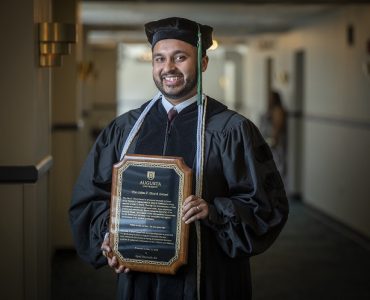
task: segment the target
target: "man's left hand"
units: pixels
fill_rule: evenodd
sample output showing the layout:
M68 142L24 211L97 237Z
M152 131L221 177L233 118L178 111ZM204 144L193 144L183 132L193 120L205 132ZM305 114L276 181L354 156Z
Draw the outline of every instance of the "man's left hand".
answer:
M182 220L187 224L189 224L197 220L204 219L208 217L209 210L208 205L208 203L203 199L199 197L192 195L188 197L184 200L183 207L183 216Z

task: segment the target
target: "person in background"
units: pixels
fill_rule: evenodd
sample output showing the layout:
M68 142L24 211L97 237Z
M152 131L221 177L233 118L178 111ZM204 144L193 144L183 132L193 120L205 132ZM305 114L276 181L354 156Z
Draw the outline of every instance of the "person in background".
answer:
M270 247L279 235L287 219L289 209L284 187L268 146L255 125L249 120L207 95L200 92L201 73L207 70L208 62L207 50L212 44L212 28L187 19L172 17L145 24L145 31L152 48L153 79L159 91L154 98L137 109L128 112L116 118L100 134L87 158L74 189L70 211L70 221L77 251L81 258L97 268L108 264L117 274L117 299L155 300L181 299L188 300L202 299L209 300L251 299L251 278L249 261L251 256L261 253ZM190 225L188 263L180 268L175 275L158 274L132 271L118 263L115 256L107 258L111 251L107 237L110 208L110 198L112 179L112 166L123 158L128 153L155 155L180 156L193 171L195 184L191 195L184 202L182 209L184 222Z
M277 91L270 91L268 101L267 111L262 117L260 128L262 134L271 148L274 160L280 173L285 181L287 170L286 162L287 142L287 124L286 111L282 103L280 95Z

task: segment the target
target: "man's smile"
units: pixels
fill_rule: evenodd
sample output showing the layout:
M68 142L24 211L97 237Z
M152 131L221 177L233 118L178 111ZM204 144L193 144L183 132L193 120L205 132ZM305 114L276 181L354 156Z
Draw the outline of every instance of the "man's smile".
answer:
M164 84L169 85L171 86L176 85L183 82L183 76L181 75L165 75L161 77L163 78L162 79L164 83Z

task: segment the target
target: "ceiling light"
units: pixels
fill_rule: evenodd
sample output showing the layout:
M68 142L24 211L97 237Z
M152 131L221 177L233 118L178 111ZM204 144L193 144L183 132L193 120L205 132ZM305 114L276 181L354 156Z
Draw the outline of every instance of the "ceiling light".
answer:
M212 45L209 49L209 50L213 50L217 49L218 46L218 42L215 40L214 39Z

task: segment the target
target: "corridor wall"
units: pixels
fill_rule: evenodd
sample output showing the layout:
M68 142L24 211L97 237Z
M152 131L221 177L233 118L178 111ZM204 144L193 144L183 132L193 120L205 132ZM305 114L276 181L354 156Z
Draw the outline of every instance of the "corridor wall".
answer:
M0 50L0 141L0 209L2 213L0 220L0 233L2 240L2 246L0 252L2 259L0 278L1 285L0 292L0 299L21 300L25 299L44 300L50 299L50 226L49 212L50 208L49 193L49 174L52 163L50 144L51 139L50 116L50 90L51 74L49 69L39 67L38 36L38 23L49 20L51 16L51 1L47 0L27 1L15 0L13 1L2 1L0 5L0 35L4 38Z
M273 57L275 64L274 75L274 87L281 92L289 113L290 132L294 123L294 118L300 118L303 125L301 135L303 145L301 174L302 178L300 191L305 202L366 236L370 237L370 220L367 215L370 210L369 192L370 162L370 81L369 74L365 72L365 65L370 59L369 47L370 39L370 5L344 6L329 11L293 31L278 35L257 37L251 42L247 60L247 99L250 117L256 121L265 108L266 94L264 87L264 62L267 57ZM305 55L304 84L302 114L297 117L294 80L295 73L294 56L299 51L303 51ZM260 44L267 41L272 45L269 49L261 49ZM348 31L352 30L352 42ZM290 144L295 137L290 136Z

